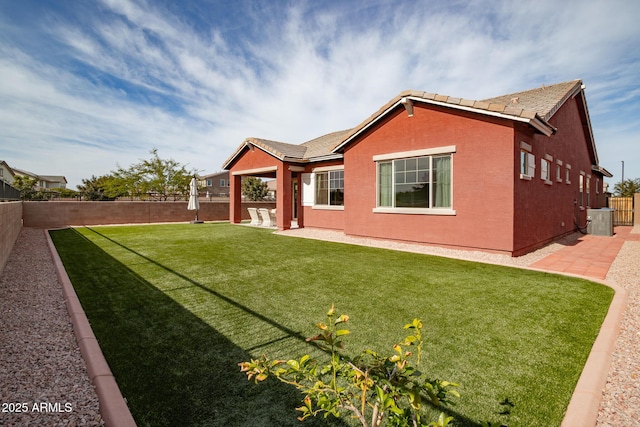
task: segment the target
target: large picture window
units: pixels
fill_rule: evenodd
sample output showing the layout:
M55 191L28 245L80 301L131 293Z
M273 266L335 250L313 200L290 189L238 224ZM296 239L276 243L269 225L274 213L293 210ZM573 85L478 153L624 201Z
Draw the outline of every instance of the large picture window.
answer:
M421 208L426 209L443 208L452 209L452 187L451 183L452 173L452 159L451 154L441 155L425 156L384 161L378 161L378 207L386 208Z
M315 205L344 206L344 170L334 170L336 171L319 172L315 174Z

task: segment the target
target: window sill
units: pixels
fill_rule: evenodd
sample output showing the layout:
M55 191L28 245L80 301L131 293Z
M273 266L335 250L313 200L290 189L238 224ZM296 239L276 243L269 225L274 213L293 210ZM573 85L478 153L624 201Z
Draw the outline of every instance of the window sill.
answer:
M313 205L312 208L314 210L333 210L342 211L344 210L344 206L324 205Z
M544 180L544 184L547 185L551 186L552 184L553 186L553 182L550 180Z
M520 174L520 179L523 180L531 180L532 178L533 177L524 174Z
M373 213L407 214L430 215L451 216L456 215L456 211L451 209L445 208L431 208L433 209L425 208L401 208L381 207L377 207L373 209Z

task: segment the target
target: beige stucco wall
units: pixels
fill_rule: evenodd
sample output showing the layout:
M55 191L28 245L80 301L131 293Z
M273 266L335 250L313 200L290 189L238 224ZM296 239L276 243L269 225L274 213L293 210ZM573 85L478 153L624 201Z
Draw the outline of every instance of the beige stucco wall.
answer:
M2 272L22 227L23 202L0 202L0 273Z
M111 202L48 201L44 202L24 202L23 218L25 227L50 228L69 226L117 224L125 224L175 222L187 222L195 219L195 211L187 211L187 201L179 202L155 202L123 201ZM197 219L204 221L224 221L229 219L229 202L201 201ZM246 207L262 207L271 208L275 207L275 203L261 202L243 203L243 219L250 219Z

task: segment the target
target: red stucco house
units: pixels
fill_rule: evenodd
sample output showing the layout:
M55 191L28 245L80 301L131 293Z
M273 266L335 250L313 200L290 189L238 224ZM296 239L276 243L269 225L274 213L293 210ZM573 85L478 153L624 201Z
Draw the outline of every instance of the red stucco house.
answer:
M478 101L416 91L404 91L354 128L329 134L299 145L254 138L247 138L222 166L230 172L230 217L232 223L240 223L242 216L240 183L242 176L274 177L277 183L277 224L279 229L288 229L293 225L341 230L346 234L495 252L519 256L571 232L586 223L586 209L604 207L603 178L612 175L599 165L582 81L576 80Z

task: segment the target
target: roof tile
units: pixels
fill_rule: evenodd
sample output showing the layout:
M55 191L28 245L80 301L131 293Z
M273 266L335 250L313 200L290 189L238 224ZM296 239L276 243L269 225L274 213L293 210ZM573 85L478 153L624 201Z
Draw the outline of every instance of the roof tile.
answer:
M403 91L354 128L328 134L311 140L298 145L255 138L248 138L225 163L225 167L229 165L248 143L255 145L283 160L289 158L304 162L338 153L337 149L343 146L355 135L383 114L396 106L403 97L417 98L426 101L434 100L438 102L466 107L476 110L483 110L489 112L497 112L517 118L532 119L540 118L544 121L548 121L562 105L568 99L583 87L580 79L543 87L482 100L472 100L413 90Z

